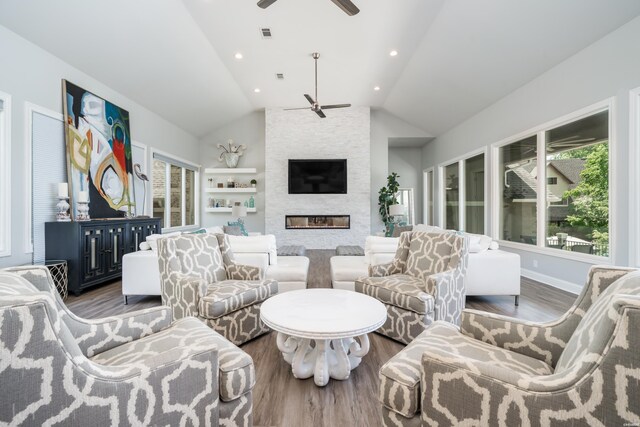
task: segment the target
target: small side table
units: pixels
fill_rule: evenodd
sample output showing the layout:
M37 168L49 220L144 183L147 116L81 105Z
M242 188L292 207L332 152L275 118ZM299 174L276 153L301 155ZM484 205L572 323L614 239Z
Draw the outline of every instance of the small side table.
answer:
M47 261L35 263L35 265L43 265L47 267L53 279L55 286L64 301L68 297L68 268L66 260L45 260Z

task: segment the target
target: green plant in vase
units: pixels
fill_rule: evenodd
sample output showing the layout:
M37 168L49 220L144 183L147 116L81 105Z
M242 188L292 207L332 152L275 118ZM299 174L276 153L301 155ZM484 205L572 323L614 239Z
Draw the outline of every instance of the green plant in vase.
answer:
M382 221L385 225L385 236L390 237L393 231L393 219L389 214L389 206L396 204L398 204L397 196L399 188L399 184L397 180L400 176L394 172L387 177L387 185L382 187L379 191L379 196L378 200L379 206L379 211Z

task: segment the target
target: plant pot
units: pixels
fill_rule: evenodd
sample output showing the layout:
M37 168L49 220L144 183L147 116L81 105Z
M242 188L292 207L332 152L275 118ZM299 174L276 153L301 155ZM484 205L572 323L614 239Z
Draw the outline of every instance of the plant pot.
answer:
M231 168L236 168L238 164L239 158L239 154L237 153L224 153L223 156L228 167Z

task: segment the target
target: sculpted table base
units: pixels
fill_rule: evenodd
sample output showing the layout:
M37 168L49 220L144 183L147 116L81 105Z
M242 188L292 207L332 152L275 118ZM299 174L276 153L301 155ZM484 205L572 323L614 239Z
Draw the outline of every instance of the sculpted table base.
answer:
M349 378L351 370L355 368L360 364L361 360L369 351L369 341L367 333L354 338L332 339L311 339L295 337L278 331L277 342L278 349L282 352L285 361L292 365L292 374L299 379L305 379L313 376L315 384L319 386L325 386L331 378L339 380L345 380Z

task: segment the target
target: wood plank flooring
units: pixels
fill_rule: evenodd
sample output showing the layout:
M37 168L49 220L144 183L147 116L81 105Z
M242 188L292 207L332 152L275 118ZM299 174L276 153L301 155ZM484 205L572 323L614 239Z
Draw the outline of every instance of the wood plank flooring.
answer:
M256 367L257 379L253 392L254 404L254 425L286 427L293 426L379 426L380 408L378 401L378 369L390 358L402 349L403 345L377 334L370 334L371 350L362 360L361 365L351 372L350 378L345 381L330 380L326 387L316 387L312 379L298 380L291 375L291 367L283 359L276 346L276 333L270 333L243 345L242 349L252 356ZM575 299L573 295L522 277L522 291L520 306L516 307L512 296L467 297L467 307L535 321L547 321L558 317L568 309ZM71 295L66 302L69 308L77 315L88 318L96 318L129 312L162 304L159 297L129 297L129 305L123 305L120 281L116 281L76 297ZM329 259L335 252L331 250L308 250L307 255L311 260L307 287L314 288L331 287Z

